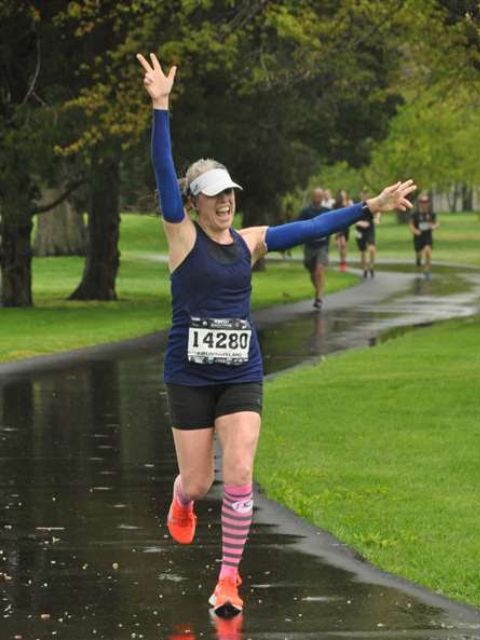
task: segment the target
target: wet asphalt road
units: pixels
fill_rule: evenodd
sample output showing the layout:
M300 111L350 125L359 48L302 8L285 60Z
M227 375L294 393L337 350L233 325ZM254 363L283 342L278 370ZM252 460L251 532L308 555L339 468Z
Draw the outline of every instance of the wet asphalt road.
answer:
M255 522L242 568L246 614L230 621L211 620L206 602L215 583L220 552L219 501L221 485L217 483L208 499L198 504L199 525L196 545L179 548L168 538L164 521L176 467L161 376L161 336L119 347L85 351L74 356L0 368L0 639L170 639L219 638L225 640L256 639L404 638L454 640L480 638L480 612L448 601L370 567L334 539L257 494ZM290 306L274 316L266 311L257 314L268 374L336 350L374 343L385 330L478 312L480 281L477 273L463 276L448 274L428 282L400 274L383 274L353 290L330 297L322 314L311 311L309 302Z

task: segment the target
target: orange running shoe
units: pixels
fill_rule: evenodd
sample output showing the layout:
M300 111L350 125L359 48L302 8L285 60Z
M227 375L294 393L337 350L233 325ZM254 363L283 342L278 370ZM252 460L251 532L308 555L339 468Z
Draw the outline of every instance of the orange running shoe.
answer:
M168 636L168 640L196 640L196 636L190 625L176 625L174 632Z
M241 640L245 637L242 632L243 618L243 614L241 613L229 618L221 617L217 615L210 609L211 620L216 632L216 640Z
M186 507L180 504L174 496L167 517L167 526L171 536L177 542L181 544L190 544L193 540L195 534L197 518L193 510L193 503Z
M219 580L215 588L214 592L209 599L209 604L212 605L214 613L222 617L233 617L240 613L243 609L243 602L238 593L238 587L241 583L241 579L238 573L235 578L230 576Z

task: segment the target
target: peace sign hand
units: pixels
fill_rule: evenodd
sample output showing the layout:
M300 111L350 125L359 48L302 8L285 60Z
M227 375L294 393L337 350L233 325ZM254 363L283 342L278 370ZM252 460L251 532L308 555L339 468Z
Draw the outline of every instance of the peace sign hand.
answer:
M168 108L169 97L174 81L177 67L173 65L167 75L165 75L155 54L150 53L150 63L146 60L144 56L140 54L136 56L145 71L144 82L145 89L152 99L153 106L159 108Z
M377 196L371 199L367 200L367 205L372 213L381 212L381 211L386 212L396 210L406 211L408 209L412 208L412 203L406 198L409 194L416 190L416 186L412 180L408 180L404 182L398 182L395 184L387 187Z

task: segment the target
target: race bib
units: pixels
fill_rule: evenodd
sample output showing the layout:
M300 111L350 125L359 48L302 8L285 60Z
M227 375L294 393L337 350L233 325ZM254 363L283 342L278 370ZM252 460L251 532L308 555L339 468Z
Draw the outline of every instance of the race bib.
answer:
M189 325L187 355L188 361L198 364L223 364L233 366L239 366L249 361L249 350L252 332L251 326L247 320L231 318L227 319L205 318L191 317Z
M419 229L422 231L426 231L430 230L430 222L420 222L419 225Z

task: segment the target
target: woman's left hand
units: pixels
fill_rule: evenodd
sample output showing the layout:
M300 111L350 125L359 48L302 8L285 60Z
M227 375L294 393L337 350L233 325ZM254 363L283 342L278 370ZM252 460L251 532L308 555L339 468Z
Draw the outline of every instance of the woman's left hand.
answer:
M387 187L377 196L366 201L367 206L372 213L385 212L396 210L405 211L412 208L412 203L406 198L409 194L416 190L416 186L411 179L404 182L398 182L395 184Z

